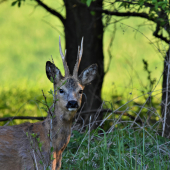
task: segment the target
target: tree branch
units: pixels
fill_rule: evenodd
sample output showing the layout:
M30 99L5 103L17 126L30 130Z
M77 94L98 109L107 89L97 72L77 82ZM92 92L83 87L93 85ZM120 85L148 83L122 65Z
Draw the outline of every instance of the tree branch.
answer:
M163 35L161 33L159 36L158 32L160 31L160 27L157 23L156 29L153 34L155 37L159 38L169 44L170 42L167 38L163 37Z
M38 4L39 5L45 9L50 13L55 16L59 18L63 24L64 26L65 24L65 20L63 16L55 10L49 7L40 0L35 0Z
M138 2L134 3L136 1L132 2L128 1L116 0L116 2L122 2L127 3L132 5L136 5L140 6ZM144 3L143 5L146 7L154 8L153 7L155 6L149 3L145 2Z
M100 8L96 8L90 7L91 10L107 14L108 15L113 15L123 17L139 17L147 19L154 22L156 21L152 18L148 16L148 14L141 12L143 13L131 12L120 12L114 11L104 10Z
M21 120L25 119L29 120L27 119L34 120L43 120L47 118L45 117L39 117L23 116L17 116L13 117L10 117L0 118L0 122L3 121L10 121L16 119L21 119ZM100 113L107 112L113 112L115 114L122 114L122 116L127 116L131 119L134 120L135 118L135 116L133 116L127 113L128 112L118 111L114 112L113 110L107 109L104 109L100 110ZM78 114L84 115L85 114L90 114L98 112L98 110L91 110L89 111L85 111L77 113ZM137 120L138 122L142 123L141 120Z
M157 20L153 18L148 16L148 14L144 13L128 12L121 12L113 11L103 10L100 8L90 8L91 10L96 11L107 14L108 15L113 15L123 17L139 17L144 18L151 21L155 22L157 25L156 29L153 34L155 37L159 38L169 44L170 42L170 40L169 40L161 34L161 35L158 34L160 30L160 27L158 22L155 21Z
M0 121L10 121L15 119L19 119L24 120L22 119L26 119L30 120L28 119L33 120L43 120L47 117L38 117L24 116L16 116L14 117L10 117L0 118Z

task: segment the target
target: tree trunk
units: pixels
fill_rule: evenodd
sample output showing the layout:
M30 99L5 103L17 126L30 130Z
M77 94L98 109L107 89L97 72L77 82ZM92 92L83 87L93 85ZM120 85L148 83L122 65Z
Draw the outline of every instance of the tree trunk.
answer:
M91 84L86 87L84 92L86 97L83 97L83 101L82 106L85 101L83 109L84 110L98 109L101 105L102 101L101 100L101 91L103 80L104 75L104 71L103 40L103 30L102 17L101 13L91 12L87 6L79 1L75 0L64 0L66 9L65 31L65 35L67 54L67 61L71 74L72 74L75 63L77 58L78 44L80 47L81 39L84 36L83 55L79 70L79 74L86 68L92 64L97 63L98 67L98 74L95 80ZM98 7L102 8L102 0L97 0L91 3L91 7ZM84 116L84 123L88 125L90 114ZM100 114L96 120L102 120L102 115ZM92 120L95 118L92 114ZM97 124L93 126L93 128L98 125Z
M165 136L169 138L170 136L170 85L169 87L170 83L170 49L168 49L164 62L164 66L163 79L162 88L163 86L162 91L162 108L161 108L163 120L164 120L163 123L163 129L162 136ZM165 126L164 124L165 122Z
M162 114L163 122L162 136L170 137L170 47L169 47L166 54L164 61L164 70L163 74L162 91L162 106L161 110ZM170 38L170 25L169 21L168 16L163 9L159 14L162 19L163 17L166 22L167 20L166 26L165 24L164 28L167 32ZM157 26L158 28L158 25Z

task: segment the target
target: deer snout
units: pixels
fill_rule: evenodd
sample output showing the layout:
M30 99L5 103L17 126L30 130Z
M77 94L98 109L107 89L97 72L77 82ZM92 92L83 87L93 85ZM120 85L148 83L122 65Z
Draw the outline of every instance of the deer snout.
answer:
M66 106L66 108L70 111L77 110L79 107L78 102L74 100L70 100L70 102L69 100Z

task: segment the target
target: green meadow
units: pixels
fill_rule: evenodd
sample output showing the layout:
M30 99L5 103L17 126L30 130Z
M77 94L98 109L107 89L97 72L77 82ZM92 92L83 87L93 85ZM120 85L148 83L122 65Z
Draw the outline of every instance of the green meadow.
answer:
M43 111L39 108L38 100L41 100L42 96L41 90L44 90L45 94L49 94L47 92L53 86L46 77L45 68L45 62L53 57L56 65L63 71L62 62L59 53L59 47L58 43L59 35L61 35L62 47L64 48L65 45L63 28L61 22L56 17L52 16L43 9L37 6L31 1L25 2L19 9L17 6L11 7L11 0L0 4L0 117L12 115L30 115L34 116L38 114L40 116L45 115ZM102 91L102 97L104 101L114 102L114 96L121 96L120 99L126 102L141 95L141 91L148 92L144 87L148 87L149 83L147 79L147 73L142 62L143 59L148 62L152 78L156 79L156 85L154 89L155 94L154 100L160 103L161 101L161 88L162 80L161 76L163 67L163 54L159 53L157 48L159 44L161 49L166 49L165 43L157 43L158 39L155 39L152 35L152 31L155 26L154 24L147 23L146 20L137 18L125 19L114 25L114 22L120 19L119 17L113 17L112 22L109 26L105 27L104 40L104 52L105 58L104 63L105 71L110 63L109 71L105 75ZM61 1L51 4L65 16L65 10ZM111 38L114 34L114 30L116 30L115 36L110 49L112 57L111 62L109 58L108 49L110 44ZM143 97L136 98L143 103ZM146 26L140 26L145 22ZM102 20L105 24L105 19Z

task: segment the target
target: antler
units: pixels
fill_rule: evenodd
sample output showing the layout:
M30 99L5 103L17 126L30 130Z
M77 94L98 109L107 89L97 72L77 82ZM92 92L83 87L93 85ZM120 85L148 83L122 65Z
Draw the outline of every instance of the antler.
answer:
M82 37L81 45L81 49L79 45L78 47L78 51L76 64L75 64L73 72L73 77L77 78L78 76L78 71L79 67L83 52L83 41L84 37Z
M64 55L62 51L61 44L60 35L59 38L59 46L60 54L62 59L65 72L65 77L68 76L69 76L69 69L66 62L65 58L66 58L66 49L65 52L65 57Z

